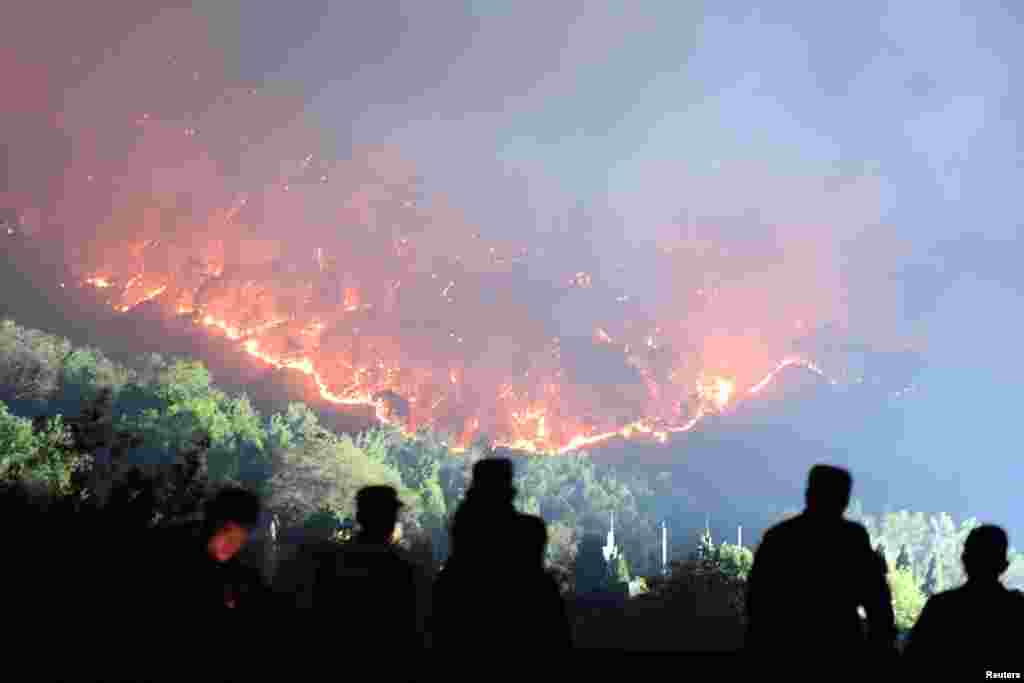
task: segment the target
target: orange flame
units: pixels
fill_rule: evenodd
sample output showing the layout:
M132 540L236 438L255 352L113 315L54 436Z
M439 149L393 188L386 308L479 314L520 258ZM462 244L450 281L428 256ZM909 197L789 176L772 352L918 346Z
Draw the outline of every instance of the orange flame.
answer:
M245 327L193 304L179 303L172 309L181 314L194 314L196 323L206 328L219 331L232 340L240 342L241 350L258 361L276 368L296 370L312 378L322 399L336 405L373 407L375 416L379 421L409 433L416 424L431 424L439 407L450 397L444 393L418 395L415 386L399 379L405 375L402 369L379 360L366 365L357 364L354 358L341 360L333 377L347 376L347 381L333 382L326 376L322 360L309 355L327 324L317 318L299 324L286 317L271 318ZM698 393L702 401L683 424L671 424L683 415L682 404L676 400L666 422L663 418L642 418L615 429L596 431L558 413L560 385L550 380L536 386L544 397L538 401L508 382L497 389L497 400L508 408L510 434L495 441L495 445L531 453L566 453L599 446L614 439L649 439L664 444L670 436L694 430L710 412L721 412L737 401L736 380L720 375L704 375L698 382ZM133 295L128 292L139 288L143 280L141 273L131 278L121 288L123 302L113 305L117 311L125 312L164 293L168 284L157 285ZM773 380L784 368L800 365L828 379L821 369L808 360L792 357L785 359L758 383L748 389L743 396L754 396ZM456 433L453 450L464 450L481 430L480 416L474 415L464 419ZM404 421L393 413L379 396L388 391L406 397L415 414ZM277 328L287 333L289 339L308 338L307 351L272 351ZM345 311L357 310L362 304L359 290L347 287L344 292ZM86 279L84 283L99 289L115 287L112 278L97 275ZM456 392L463 381L461 369L452 368L447 371L449 389ZM602 328L595 329L595 342L614 343ZM659 387L643 372L651 397L659 396ZM648 336L645 348L658 350L653 336ZM215 265L210 271L220 273L224 267Z
M358 310L360 303L360 299L358 290L351 288L345 288L344 293L343 306L346 311L350 312Z

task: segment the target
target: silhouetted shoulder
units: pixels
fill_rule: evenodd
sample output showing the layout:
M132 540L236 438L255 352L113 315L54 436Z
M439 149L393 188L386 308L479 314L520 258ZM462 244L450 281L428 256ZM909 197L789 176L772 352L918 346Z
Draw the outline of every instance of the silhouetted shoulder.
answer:
M1024 593L1017 590L1007 590L999 586L993 588L983 587L973 587L969 584L931 596L927 602L919 624L927 620L928 624L923 625L939 624L948 629L956 628L955 625L973 620L983 612L996 623L1017 622L1024 617Z
M1010 617L1013 623L1019 623L1024 620L1024 592L1017 590L1008 591L1011 596L1008 602Z
M764 531L758 544L760 546L768 545L780 538L784 538L788 534L791 527L792 519L787 519L770 527Z
M401 547L396 547L392 549L393 555L400 564L402 568L403 572L415 575L421 571L419 566L409 551Z
M816 529L822 526L828 526L831 533L840 533L845 540L869 542L869 536L865 527L858 522L844 518L828 519L819 520L806 514L800 514L780 522L766 530L762 536L762 542L785 539L793 535L802 535L807 533L812 529Z
M951 589L929 596L926 603L926 607L932 612L941 612L954 607L967 597L963 586L957 588Z
M759 544L760 547L768 546L784 541L796 533L797 533L801 526L800 517L796 516L782 521L764 531Z
M850 541L857 542L870 547L870 537L866 528L861 523L844 518L840 520L842 531L848 535Z
M791 517L789 518L777 523L765 530L762 536L762 541L767 540L779 535L783 535L793 527L798 517Z
M353 579L362 578L386 583L395 581L410 582L414 576L414 564L395 548L383 545L351 543L334 550L331 555L340 577Z

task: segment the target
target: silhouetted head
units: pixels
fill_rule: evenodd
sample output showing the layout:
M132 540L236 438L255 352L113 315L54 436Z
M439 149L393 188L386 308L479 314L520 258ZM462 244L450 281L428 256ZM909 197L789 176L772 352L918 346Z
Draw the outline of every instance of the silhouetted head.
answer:
M852 488L852 478L849 472L845 469L833 466L820 464L814 466L810 471L806 493L806 508L809 513L840 517L849 505Z
M361 489L356 495L356 519L361 528L360 535L361 539L386 542L392 538L397 524L399 513L403 506L394 488L389 486L369 486Z
M992 525L983 525L972 530L966 539L962 556L962 561L969 580L994 581L1007 570L1009 565L1007 557L1009 544L1007 534L1002 528Z
M474 498L486 498L490 500L512 503L517 492L513 485L514 477L514 467L512 461L506 458L487 458L477 462L473 468L470 492Z
M254 493L241 488L231 487L221 490L204 505L204 522L207 533L207 550L213 559L219 562L225 562L233 558L247 542L252 529L259 523L261 508L259 497Z

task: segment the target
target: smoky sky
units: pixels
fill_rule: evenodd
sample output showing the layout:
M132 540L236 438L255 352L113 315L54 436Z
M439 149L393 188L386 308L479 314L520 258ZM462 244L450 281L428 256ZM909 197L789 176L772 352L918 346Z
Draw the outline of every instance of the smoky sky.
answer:
M591 300L569 300L547 312L567 337L586 336L597 312L623 296L649 301L656 319L681 318L681 338L726 365L731 349L758 350L757 364L766 365L806 328L836 321L858 338L892 349L912 347L928 355L933 386L907 416L907 449L949 463L958 457L949 441L922 439L931 405L975 423L1024 371L1019 229L1021 64L1019 12L1000 2L862 3L750 2L465 2L281 3L216 0L205 4L20 2L0 28L3 201L49 237L124 229L109 217L142 189L165 188L167 210L202 214L251 193L250 221L272 236L299 223L329 227L340 199L317 178L365 178L367 163L383 175L419 177L434 203L434 224L466 226L436 239L435 249L451 250L477 231L496 243L549 245L550 254L527 262L528 277L546 283L584 269L600 281ZM254 190L282 180L311 186L302 199L261 200ZM153 159L153 172L115 172L105 159ZM375 196L369 185L344 201L345 212L365 212ZM344 165L366 148L374 149L371 162ZM693 304L696 290L713 292L713 304ZM569 226L576 237L560 244L554 236ZM151 118L147 134L125 133ZM1009 433L996 428L993 444Z
M606 270L615 273L617 247L659 240L681 214L730 221L764 212L768 194L788 209L766 219L779 222L824 221L803 239L838 243L844 251L830 265L852 281L844 287L860 311L878 304L874 291L860 303L858 279L891 281L900 316L918 317L961 270L984 269L985 259L946 271L940 284L926 267L933 248L967 233L1015 238L1018 220L1007 204L1019 179L1018 96L1011 95L1019 54L1012 43L1019 20L997 3L933 3L923 32L919 13L901 3L866 2L844 9L811 9L797 3L562 3L555 10L530 3L380 2L358 8L317 1L286 9L276 3L220 1L189 7L140 2L101 21L61 4L22 6L5 32L5 68L19 95L5 110L27 137L7 142L8 185L40 187L70 151L47 126L58 113L86 121L97 130L131 101L132 80L161 85L162 98L147 89L144 108L184 117L210 107L228 87L256 86L283 99L277 112L248 112L268 132L305 116L317 129L317 145L343 157L352 144L390 142L415 164L428 186L449 196L470 221L493 233L516 234L547 230L581 201L607 210L593 219ZM135 53L152 55L154 41L172 58L187 62L209 87L186 90ZM736 253L773 249L755 227L745 230L718 229L716 239L734 244ZM90 74L125 70L124 89L112 100L103 96L114 77L90 90ZM847 264L857 238L887 252L887 262L864 258ZM844 189L870 183L872 193L844 200ZM762 178L749 174L752 163L764 168ZM851 201L866 214L849 218ZM44 111L50 122L28 121ZM88 32L60 28L86 24Z

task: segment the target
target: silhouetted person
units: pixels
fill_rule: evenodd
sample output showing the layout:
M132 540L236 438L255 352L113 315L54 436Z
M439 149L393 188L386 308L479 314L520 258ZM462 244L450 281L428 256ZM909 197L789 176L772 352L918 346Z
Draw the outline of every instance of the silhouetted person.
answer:
M330 561L323 562L315 569L320 575L315 582L314 607L330 609L343 622L346 646L374 647L383 645L395 651L408 654L422 648L424 642L417 621L416 569L401 553L394 539L399 515L403 506L394 488L387 486L369 486L360 490L356 497L356 520L360 529L352 541L341 546Z
M56 547L54 541L62 532L50 510L48 497L42 487L23 481L0 481L0 514L5 521L3 539L5 550L4 573L6 584L11 587L6 600L6 610L13 613L24 609L27 616L52 605L57 606L60 601L54 599L53 592L58 584L46 579L46 573L56 567L61 559L54 551ZM72 591L65 597L79 598Z
M1019 591L1006 589L1000 582L1000 577L1008 567L1007 553L1009 544L1006 532L997 526L985 525L972 530L965 542L962 561L968 579L963 586L934 595L928 600L913 630L905 652L906 662L912 667L938 668L951 666L973 668L977 671L1020 671L1020 665L1024 660L1024 649L1018 627L1024 621L1024 595Z
M548 540L547 528L543 519L530 515L520 515L520 522L524 546L522 571L521 588L515 592L518 598L519 620L523 625L524 631L516 643L523 645L529 644L536 649L564 649L572 647L572 632L565 605L556 580L545 568L545 557Z
M508 459L489 458L476 463L470 488L455 515L452 528L452 553L435 583L433 599L433 644L439 650L494 651L532 637L528 634L531 628L545 628L540 622L553 623L539 604L553 605L542 597L549 594L550 585L539 578L537 572L541 571L546 532L538 533L537 526L514 509L513 463Z
M119 480L110 484L104 505L85 511L82 521L88 528L78 525L81 534L70 533L69 544L79 558L90 558L89 565L91 575L88 582L92 587L87 599L92 603L91 609L128 618L146 609L146 602L138 597L148 592L153 578L151 566L156 551L160 550L158 538L152 527L156 509L154 482L137 469L130 469Z
M864 655L871 653L888 656L894 653L895 625L886 574L863 526L842 517L851 499L852 478L845 469L817 464L810 471L804 512L766 531L757 549L749 578L746 609L748 618L747 651L760 661L786 662L790 666L802 662L797 657L841 657L829 660L833 666L850 666L864 664ZM865 638L857 608L863 608L867 616L869 640Z
M451 531L451 547L448 565L455 565L461 562L490 561L495 553L506 552L510 547L504 534L511 533L511 528L518 520L519 515L513 503L517 492L514 486L514 469L512 461L506 458L485 458L474 465L470 487L454 516Z
M163 532L166 569L161 572L166 585L156 587L164 591L165 605L170 611L194 613L208 610L256 608L266 606L267 593L262 576L257 570L244 566L239 560L238 554L246 543L254 527L259 523L261 506L257 495L244 489L229 487L220 491L205 504L203 521Z

